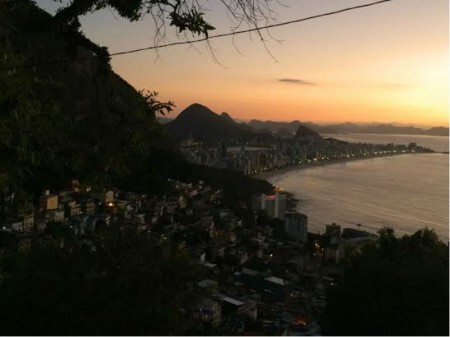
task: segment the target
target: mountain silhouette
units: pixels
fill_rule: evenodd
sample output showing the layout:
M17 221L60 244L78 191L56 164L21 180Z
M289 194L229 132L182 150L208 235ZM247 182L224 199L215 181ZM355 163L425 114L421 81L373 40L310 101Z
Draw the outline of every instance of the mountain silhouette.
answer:
M297 131L298 127L298 126L302 124L301 122L297 120L289 122L262 121L254 119L247 123L253 128L257 130L268 130L272 132L277 132L281 129L287 130L293 134Z
M308 122L301 122L297 120L289 122L261 121L254 119L246 124L257 130L264 130L276 133L281 129L289 130L294 134L297 130L298 126L302 125L321 134L355 133L372 134L400 134L445 136L449 136L449 127L433 127L429 129L425 129L409 126L402 126L386 123L368 123L362 124L349 122L325 125Z
M225 140L228 142L236 142L248 140L253 138L254 134L250 131L244 128L234 121L227 113L217 114L205 106L197 103L194 103L185 109L172 121L165 125L166 129L171 137L176 141L180 141L192 138L201 141L211 143L216 143L221 140Z
M301 125L299 125L296 133L294 137L294 139L298 140L307 139L319 140L323 140L323 138L320 134L315 131L311 130L311 129Z
M226 112L222 112L220 116L230 121L235 122L230 115Z

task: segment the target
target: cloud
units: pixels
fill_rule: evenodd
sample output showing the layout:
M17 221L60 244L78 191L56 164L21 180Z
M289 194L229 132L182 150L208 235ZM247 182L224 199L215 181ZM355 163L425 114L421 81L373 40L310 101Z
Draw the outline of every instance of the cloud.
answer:
M285 83L301 85L315 85L315 83L307 81L301 79L289 78L280 78L282 79L278 79L277 81Z

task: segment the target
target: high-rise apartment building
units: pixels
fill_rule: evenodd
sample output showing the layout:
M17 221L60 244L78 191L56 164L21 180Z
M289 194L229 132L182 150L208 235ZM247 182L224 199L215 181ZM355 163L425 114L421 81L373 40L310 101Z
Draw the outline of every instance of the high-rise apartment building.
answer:
M269 216L273 218L284 219L284 215L286 208L286 195L277 193L276 194L270 195L262 194L254 196L252 206L253 210L265 210Z

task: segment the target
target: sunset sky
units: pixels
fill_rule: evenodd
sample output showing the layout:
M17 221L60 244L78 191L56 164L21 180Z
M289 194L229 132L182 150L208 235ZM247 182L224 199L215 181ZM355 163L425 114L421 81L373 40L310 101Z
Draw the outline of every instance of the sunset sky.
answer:
M190 104L196 102L206 105L218 113L226 111L235 119L294 120L321 122L390 122L429 126L448 125L449 57L448 51L449 33L449 6L447 0L395 0L384 4L277 28L270 31L274 38L266 42L267 51L256 35L241 35L233 40L229 37L212 40L211 45L215 50L214 55L222 64L217 63L204 42L191 46L178 46L159 50L159 56L153 51L114 57L112 61L113 69L137 89L158 90L162 99L174 101L178 108L168 117L173 117ZM153 45L154 27L149 17L135 23L126 22L108 9L82 18L82 30L90 39L114 52ZM272 5L278 14L277 23L371 2L367 0L281 0L287 7ZM207 10L205 18L218 29L212 34L228 32L232 25L218 1L205 1ZM37 0L38 5L52 13L58 5L52 0ZM170 27L167 37L170 42L178 41Z

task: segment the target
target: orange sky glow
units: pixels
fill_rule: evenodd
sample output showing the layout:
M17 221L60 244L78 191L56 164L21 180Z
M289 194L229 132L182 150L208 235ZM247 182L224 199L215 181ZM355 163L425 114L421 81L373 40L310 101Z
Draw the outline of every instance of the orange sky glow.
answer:
M449 34L449 5L447 0L395 0L385 4L310 21L272 29L273 40L267 36L266 49L255 34L211 40L211 45L214 49L214 57L203 42L194 46L179 46L160 50L158 55L153 51L115 57L112 61L113 69L137 89L146 89L158 91L162 100L173 100L178 108L167 117L174 117L187 106L195 102L202 103L218 113L226 111L234 118L242 120L258 119L265 120L297 120L323 123L336 122L390 122L428 126L448 126L449 56L448 50ZM108 46L111 52L152 45L154 29L149 19L136 23L130 23L120 19L109 10L89 15L82 19L82 28L86 35L98 44ZM274 5L280 22L371 2L360 0L284 0L285 7ZM209 1L206 17L217 29L217 33L229 32L230 23L217 3ZM38 4L51 11L54 7L49 0L37 0ZM177 41L176 36L169 32L167 38L171 41Z

